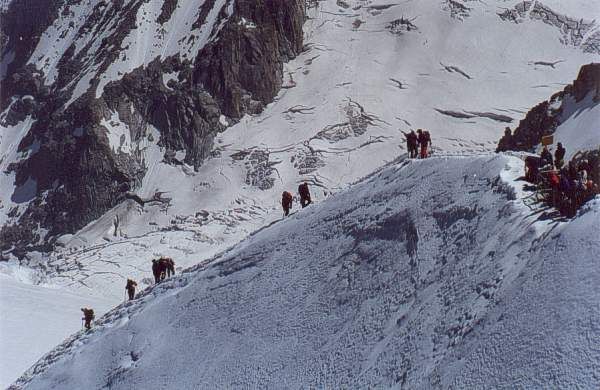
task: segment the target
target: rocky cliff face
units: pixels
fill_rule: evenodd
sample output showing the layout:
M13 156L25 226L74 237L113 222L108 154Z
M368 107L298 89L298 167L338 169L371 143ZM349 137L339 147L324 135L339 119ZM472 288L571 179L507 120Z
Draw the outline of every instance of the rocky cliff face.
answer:
M302 51L302 27L304 20L304 2L300 0L170 0L149 2L141 0L95 1L60 0L28 1L10 2L0 16L2 50L0 98L0 124L9 137L18 128L25 134L15 140L15 158L1 158L4 174L14 176L14 191L3 206L6 217L0 232L0 250L35 245L47 246L59 234L77 230L123 200L126 193L137 189L146 172L145 146L156 143L165 149L164 160L176 164L185 163L198 168L210 154L215 134L245 114L258 112L273 99L281 86L282 64Z
M590 99L589 105L595 105L600 104L600 63L593 63L582 66L576 80L571 84L565 87L562 91L555 94L547 101L542 102L530 110L514 131L513 136L513 149L523 151L532 151L536 146L540 144L542 136L553 134L559 126L569 118L570 114L575 113L568 106L579 105L586 98Z

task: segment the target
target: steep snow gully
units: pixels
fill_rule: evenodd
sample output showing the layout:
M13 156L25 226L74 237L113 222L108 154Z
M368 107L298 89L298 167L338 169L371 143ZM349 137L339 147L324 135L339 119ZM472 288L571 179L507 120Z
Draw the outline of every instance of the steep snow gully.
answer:
M107 313L90 332L78 332L40 360L15 383L10 389L317 388L357 388L380 387L415 388L462 388L599 387L600 351L595 341L600 335L600 310L597 283L600 268L591 264L600 257L598 199L589 204L571 221L543 220L541 210L531 210L523 204L522 162L516 157L486 154L468 157L452 156L394 163L330 198L258 231L230 250L155 287L147 289L140 297Z

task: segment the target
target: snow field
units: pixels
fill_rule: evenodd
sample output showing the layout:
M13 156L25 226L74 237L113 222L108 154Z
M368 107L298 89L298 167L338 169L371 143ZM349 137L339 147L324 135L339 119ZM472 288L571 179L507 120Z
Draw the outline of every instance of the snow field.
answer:
M600 357L592 342L598 315L593 299L592 276L580 277L600 249L596 236L598 205L594 202L576 219L568 223L537 221L538 215L521 206L515 190L522 185L515 177L519 159L491 154L478 157L443 157L397 163L331 198L258 231L227 252L146 292L139 300L112 310L92 333L75 335L22 377L23 388L124 388L139 386L147 388L316 387L537 387L552 383L559 387L581 386L589 388L599 385L594 373ZM568 317L567 303L575 309L576 317ZM579 364L583 354L587 364Z

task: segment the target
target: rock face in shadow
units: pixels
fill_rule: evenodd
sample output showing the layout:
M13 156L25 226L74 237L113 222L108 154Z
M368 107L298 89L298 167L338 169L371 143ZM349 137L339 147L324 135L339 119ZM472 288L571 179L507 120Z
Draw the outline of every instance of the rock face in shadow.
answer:
M211 27L213 36L193 59L179 54L156 58L146 65L119 74L119 78L98 89L103 73L122 56L120 49L129 33L136 28L136 18L145 1L93 1L85 20L79 25L69 24L65 31L75 30L77 39L89 38L86 45L71 44L57 60L57 74L51 77L40 70L42 65L26 65L46 29L62 17L70 15L79 3L46 0L12 2L1 16L1 56L14 55L0 86L1 126L15 126L30 116L35 122L20 143L19 152L30 151L25 158L11 162L7 170L15 174L15 189L22 189L26 183L36 182L34 198L11 210L11 219L0 229L0 250L36 245L44 250L56 235L76 231L125 199L125 194L139 187L147 169L141 145L156 143L165 149L164 161L177 164L186 163L197 169L210 154L216 134L245 114L259 113L273 99L280 89L283 63L302 51L302 27L305 17L303 0L225 1L207 1L201 5L195 25L199 28L207 23L208 13L218 6L222 7ZM162 24L175 15L178 1L165 1L156 22ZM90 72L89 86L85 92L74 96L85 67L91 63L95 66L96 72ZM126 129L119 139L110 141L113 128ZM180 161L174 157L177 151L185 152ZM159 131L158 137L149 130L152 126Z
M525 151L532 151L541 141L542 136L553 134L556 129L561 123L561 115L565 109L566 98L571 97L575 103L579 103L590 94L592 95L592 101L595 105L600 103L600 63L593 63L582 66L576 79L572 84L565 87L564 90L553 95L550 99L539 104L530 110L514 131L513 136L514 150Z

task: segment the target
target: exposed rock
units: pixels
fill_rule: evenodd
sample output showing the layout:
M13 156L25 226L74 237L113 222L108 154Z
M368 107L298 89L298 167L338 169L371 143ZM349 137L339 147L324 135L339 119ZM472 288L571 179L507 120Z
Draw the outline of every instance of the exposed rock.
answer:
M563 111L563 101L566 96L572 96L577 104L589 94L592 94L593 101L600 103L600 63L592 63L581 67L577 79L570 85L564 88L564 90L553 95L550 99L539 104L529 111L523 120L521 120L513 135L513 140L516 150L526 151L530 151L541 142L542 136L552 134L561 122L561 114Z
M263 190L273 188L275 181L274 175L278 170L274 167L282 161L274 161L270 159L270 151L263 149L252 149L250 150L245 150L235 153L231 157L237 161L243 161L246 169L246 178L245 183Z
M391 33L395 34L400 35L406 32L413 32L418 30L417 26L412 23L415 19L409 19L402 17L403 18L393 20L388 24L387 28Z
M529 0L518 3L511 9L507 9L497 15L503 20L518 23L522 23L528 18L532 20L536 20L552 26L559 30L561 34L561 42L565 44L580 47L584 52L600 54L600 31L591 32L599 26L595 21L581 20L574 19L556 12L539 1L531 1ZM590 35L586 37L587 33L591 33Z
M225 114L231 117L239 117L246 112L255 112L257 108L251 106L258 101L261 106L271 101L280 89L282 82L282 64L302 51L302 27L304 20L304 2L300 0L272 1L265 0L237 1L235 7L236 22L230 22L220 31L220 38L205 46L197 55L193 78L200 83L216 98ZM243 17L258 26L253 29L248 29L242 24L238 23Z
M451 17L458 20L462 20L470 15L471 8L458 1L452 0L445 0L442 5L442 8L446 11L450 12Z
M320 155L315 152L307 151L303 149L299 149L296 154L291 157L290 162L293 163L294 168L297 169L300 175L306 175L316 171L320 168L325 166L325 163Z
M162 6L161 13L157 19L157 23L162 24L169 20L171 17L176 8L177 4L177 0L165 0Z
M145 1L97 1L84 20L61 25L63 37L71 29L76 29L76 36L89 38L84 46L70 45L57 60L57 71L50 83L45 72L25 64L33 53L42 32L60 16L73 16L71 9L79 4L62 0L25 0L12 3L7 11L0 16L2 55L13 50L16 54L1 85L0 105L3 111L10 106L1 119L3 125L16 125L30 115L37 120L19 145L19 151L29 150L35 145L35 152L9 166L9 171L15 172L17 189L27 183L35 182L34 197L21 205L15 212L6 226L0 228L1 249L48 243L57 235L76 231L134 193L145 174L145 162L137 146L141 140L150 140L148 125L154 126L160 133L158 143L166 149L164 162L176 164L186 163L197 168L211 155L215 135L224 129L223 113L231 124L245 114L258 114L275 96L281 87L283 63L301 52L305 3L301 0L249 0L227 1L217 16L212 32L213 37L192 59L179 55L155 59L146 65L120 74L120 79L110 82L99 89L102 75L115 61L119 61L124 40L136 26L137 13ZM177 0L166 0L163 4L156 21L162 23L169 21L176 10ZM202 27L217 2L207 0L202 5L195 24ZM109 138L112 126L119 126L129 132L115 149ZM90 79L87 88L77 99L72 94L83 77ZM268 189L272 179L250 179L250 183ZM186 152L182 162L172 157L178 151Z

